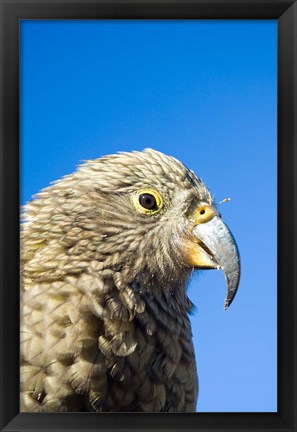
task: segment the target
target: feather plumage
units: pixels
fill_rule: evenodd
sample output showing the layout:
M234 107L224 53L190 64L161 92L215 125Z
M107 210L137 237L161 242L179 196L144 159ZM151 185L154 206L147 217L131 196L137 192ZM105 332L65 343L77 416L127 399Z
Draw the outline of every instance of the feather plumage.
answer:
M178 412L195 411L198 384L195 359L188 314L190 302L187 298L185 288L193 268L184 261L182 243L191 223L188 217L189 209L201 201L213 204L211 195L201 180L177 160L152 150L142 152L122 153L86 162L74 173L59 180L35 196L34 200L24 207L21 243L21 411L157 411ZM154 188L163 196L164 206L161 211L148 217L138 212L131 198L139 189Z

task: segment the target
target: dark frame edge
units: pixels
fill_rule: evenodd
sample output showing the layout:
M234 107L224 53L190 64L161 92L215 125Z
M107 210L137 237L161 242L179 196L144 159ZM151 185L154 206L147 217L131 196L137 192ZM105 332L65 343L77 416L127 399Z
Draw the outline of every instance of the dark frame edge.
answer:
M99 422L97 413L70 413L34 414L24 413L17 416L2 430L6 432L25 431L64 431L68 430L77 431L85 430L96 431L100 428L100 432L121 432L136 431L142 432L191 431L198 430L202 432L210 431L241 431L239 430L258 432L264 431L291 432L295 432L295 429L276 413L199 413L199 430L195 424L189 418L194 418L196 414L138 413L101 413ZM216 425L212 425L214 417Z
M297 430L297 400L297 343L297 295L296 291L297 275L296 269L297 255L297 237L296 233L297 207L297 173L296 169L297 159L297 38L297 3L295 3L279 18L278 34L278 156L278 249L282 250L282 256L278 255L278 287L282 286L289 291L290 296L282 295L278 288L278 412L295 431ZM289 214L284 215L282 209L289 206ZM293 378L290 374L294 371Z
M7 18L14 20L29 19L277 19L289 9L295 0L175 0L61 0L57 1L53 0L0 0Z
M2 431L3 426L16 416L18 408L18 398L16 402L15 393L19 388L19 373L10 376L7 372L13 361L18 363L19 355L19 293L13 291L13 287L19 286L19 202L19 154L18 150L19 132L19 91L18 80L19 50L18 22L15 16L6 6L5 2L0 1L1 33L1 134L0 183L0 215L1 219L0 232L0 275L1 281L0 290L1 326L0 369L1 393L0 426ZM4 390L8 388L13 388L12 393Z
M244 15L245 20L254 16L260 18L279 19L278 40L279 55L278 60L279 79L278 84L278 139L279 143L278 162L279 175L278 182L278 217L279 223L278 244L283 253L278 262L278 286L288 287L289 297L278 294L279 310L278 316L279 352L279 365L278 384L279 388L278 413L235 413L199 414L200 430L209 430L212 418L222 425L211 429L230 430L250 430L297 431L296 412L296 350L297 318L294 314L297 309L295 288L297 279L295 270L297 241L294 226L297 219L297 184L296 180L297 155L295 150L297 141L297 4L292 1L262 1L256 11L252 13L252 2L248 13ZM19 2L0 0L1 12L1 101L3 100L1 107L1 207L1 244L6 247L1 252L1 342L1 380L2 384L0 429L4 431L29 430L67 430L98 429L98 420L92 415L80 413L35 415L18 413L18 391L19 379L18 374L12 377L5 373L13 358L18 358L19 340L10 337L19 333L18 296L9 295L3 288L18 286L19 274L12 269L11 261L15 259L19 244L19 214L15 199L18 195L19 175L19 157L17 144L19 140L19 126L14 122L19 115L18 75L19 47L19 19L30 19L30 9L36 12L35 18L44 18L49 15L49 5L57 10L50 15L54 18L60 15L73 20L73 15L78 13L79 7L64 16L72 1L56 3L48 1L32 2L23 1ZM167 427L160 427L160 417L166 417L166 414L155 415L137 414L128 415L117 413L111 416L102 414L103 423L99 430L123 430L121 426L127 425L125 430L142 430L149 431L194 429L188 415L173 415L166 420ZM161 2L164 8L170 8L170 4L175 3L174 12L185 8L185 3L193 5L188 14L192 17L223 19L224 15L214 17L213 9L218 4L218 13L233 3L223 1L211 2L212 13L200 0L189 2ZM130 15L129 10L136 2L114 1L110 0L106 14L110 17L126 18ZM163 13L156 3L144 2L140 1L135 18L145 15L151 3L154 10L152 18ZM94 17L104 2L84 2L91 5L92 12L87 12ZM239 12L248 2L239 0L236 11L229 18L240 18ZM290 214L283 215L281 209L288 208L288 203L292 203L293 196L293 204L290 208ZM113 5L121 3L121 7L116 13ZM289 373L295 369L294 381ZM127 4L126 17L121 15ZM184 12L180 18L190 18ZM11 389L6 393L2 393L5 388ZM76 427L70 426L69 418ZM201 6L202 16L197 12ZM143 424L143 429L139 429L139 424ZM268 5L272 8L268 14ZM196 11L193 15L194 5Z

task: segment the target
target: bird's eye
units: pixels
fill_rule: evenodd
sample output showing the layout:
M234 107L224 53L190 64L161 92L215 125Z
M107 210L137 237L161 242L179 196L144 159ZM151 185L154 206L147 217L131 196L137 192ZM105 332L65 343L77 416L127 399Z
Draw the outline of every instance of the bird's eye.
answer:
M139 202L142 207L149 210L154 210L157 208L157 204L156 199L152 194L146 193L144 193L139 196Z
M161 208L163 204L162 198L161 197L159 193L154 189L144 189L137 192L137 193L132 196L132 200L134 204L134 205L139 212L142 213L150 215L158 212Z

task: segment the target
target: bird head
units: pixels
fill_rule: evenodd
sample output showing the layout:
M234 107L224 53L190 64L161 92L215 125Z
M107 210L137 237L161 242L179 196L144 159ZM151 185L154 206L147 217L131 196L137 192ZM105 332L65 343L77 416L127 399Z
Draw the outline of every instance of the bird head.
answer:
M51 201L50 219L58 227L52 231L57 235L57 230L63 230L58 240L68 248L68 254L77 255L83 251L86 259L93 260L101 263L103 268L111 268L115 271L126 272L126 279L130 282L139 280L148 285L153 278L162 282L161 286L175 286L183 289L190 274L196 269L223 269L227 283L226 309L234 298L238 287L240 275L240 260L237 245L230 231L223 222L210 193L204 184L195 174L176 159L151 149L147 149L142 152L120 153L85 162L76 172L60 180L36 196L43 202ZM33 205L28 213L37 211Z

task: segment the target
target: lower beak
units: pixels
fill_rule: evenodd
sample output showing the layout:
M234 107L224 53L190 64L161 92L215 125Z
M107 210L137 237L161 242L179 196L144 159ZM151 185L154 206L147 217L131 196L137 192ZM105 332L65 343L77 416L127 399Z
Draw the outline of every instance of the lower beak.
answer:
M218 215L215 215L212 219L205 223L201 223L195 226L193 230L193 233L197 239L198 245L209 258L209 262L213 262L213 266L209 266L209 268L219 268L223 270L227 284L227 294L224 307L226 309L230 306L236 294L238 288L240 277L240 258L238 248L234 238L231 232Z

